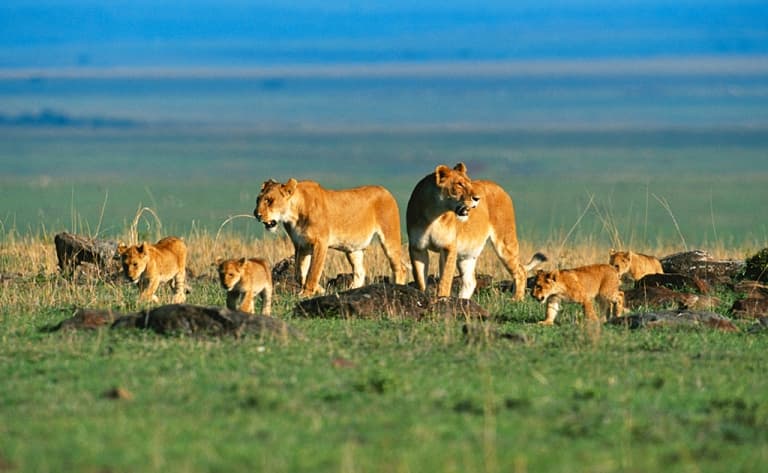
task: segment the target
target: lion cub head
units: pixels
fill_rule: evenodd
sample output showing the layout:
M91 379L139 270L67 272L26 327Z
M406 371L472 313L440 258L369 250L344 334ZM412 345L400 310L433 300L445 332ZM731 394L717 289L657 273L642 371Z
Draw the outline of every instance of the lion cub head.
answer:
M609 260L609 264L615 268L620 276L630 271L632 259L631 258L631 253L628 251L615 251L611 250Z
M216 262L218 269L219 279L222 287L228 291L232 290L240 281L243 275L246 258L242 258L240 259L231 259L225 260L217 259Z
M464 221L468 218L470 210L476 207L480 201L480 197L473 193L471 180L466 173L466 167L463 163L459 163L452 169L444 165L438 165L435 170L436 184L440 191L441 199L452 203L454 211L460 220Z
M271 179L263 183L260 193L257 198L257 203L254 211L254 215L259 221L263 223L266 229L275 233L278 222L284 220L290 209L290 199L294 196L298 182L291 177L284 185Z
M548 298L553 295L559 294L561 290L559 282L559 271L547 271L539 270L536 275L534 286L532 292L533 297L540 302L544 302Z
M141 276L145 271L150 260L150 256L145 244L128 246L121 243L118 246L117 251L120 256L123 269L126 276L129 280L135 283L139 280Z

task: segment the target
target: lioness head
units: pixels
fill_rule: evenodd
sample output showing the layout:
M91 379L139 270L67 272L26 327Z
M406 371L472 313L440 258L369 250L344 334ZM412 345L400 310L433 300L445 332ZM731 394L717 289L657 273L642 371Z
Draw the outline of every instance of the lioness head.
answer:
M219 279L222 287L228 291L235 287L241 279L243 272L243 268L246 262L246 258L242 258L240 259L233 259L225 260L217 259L216 263L218 268Z
M631 262L631 257L630 252L626 251L615 251L611 250L610 254L609 263L612 266L617 270L619 275L623 275L630 270Z
M271 179L263 183L260 193L257 198L256 208L254 210L254 216L261 222L262 222L267 230L274 232L278 223L282 220L289 209L289 201L293 197L298 183L295 179L291 178L284 185Z
M539 270L536 275L534 286L532 292L532 296L540 302L544 302L550 296L557 293L558 279L559 275L559 271L547 271Z
M123 269L126 276L132 282L136 283L144 272L150 259L149 253L146 248L145 243L138 245L127 246L122 243L118 245L117 251L120 256Z
M463 163L459 163L452 169L444 165L438 165L435 170L436 184L440 191L442 200L452 202L454 211L460 220L467 220L470 210L476 208L481 198L473 193L471 180L466 173L466 167Z

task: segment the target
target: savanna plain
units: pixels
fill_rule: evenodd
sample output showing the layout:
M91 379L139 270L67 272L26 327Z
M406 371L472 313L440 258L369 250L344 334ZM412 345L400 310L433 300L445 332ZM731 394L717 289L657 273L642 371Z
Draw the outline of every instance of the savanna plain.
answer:
M264 179L311 178L332 189L376 182L392 190L403 212L412 186L438 164L466 163L471 177L497 180L514 198L523 260L540 250L550 256L550 269L607 261L609 248L629 249L658 256L699 248L719 258L743 259L768 245L765 204L768 200L768 137L762 130L530 131L298 131L294 132L139 129L2 129L0 152L7 167L0 179L0 471L160 472L247 471L443 471L530 472L762 471L768 460L767 336L747 332L750 322L735 320L739 333L700 328L632 329L584 324L579 306L566 305L555 327L541 327L545 308L529 296L520 303L494 288L480 290L472 297L491 313L476 338L463 335L464 320L412 320L386 313L372 319L307 319L294 314L295 295L277 292L272 313L304 333L302 339L273 336L202 338L107 330L46 333L43 329L71 316L77 307L137 311L136 289L125 281L71 280L58 273L52 236L63 230L96 238L152 241L169 234L183 237L189 246L190 304L223 306L225 298L211 266L216 257L262 256L274 263L292 254L286 236L266 235L251 214ZM477 269L498 279L510 279L488 247ZM379 248L365 253L371 277L388 272ZM737 294L718 286L716 312L726 316ZM348 270L344 257L334 253L324 269L327 278ZM107 394L117 388L128 394L116 398ZM513 334L515 342L492 333Z

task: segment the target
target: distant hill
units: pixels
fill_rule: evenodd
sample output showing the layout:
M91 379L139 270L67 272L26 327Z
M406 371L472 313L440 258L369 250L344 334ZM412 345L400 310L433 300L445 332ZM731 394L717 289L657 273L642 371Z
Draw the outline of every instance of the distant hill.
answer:
M75 117L62 112L58 112L54 110L45 109L35 113L27 113L15 115L10 115L0 114L0 126L48 127L75 127L98 128L134 128L142 125L142 122L129 119L109 117Z

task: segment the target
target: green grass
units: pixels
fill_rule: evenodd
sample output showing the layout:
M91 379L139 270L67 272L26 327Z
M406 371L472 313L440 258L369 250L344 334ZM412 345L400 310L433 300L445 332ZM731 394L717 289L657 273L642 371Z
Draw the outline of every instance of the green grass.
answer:
M760 471L768 460L767 336L685 329L629 330L607 326L597 331L581 323L580 309L567 304L554 328L538 327L545 309L530 299L513 304L506 295L484 290L474 298L493 314L488 327L525 336L527 344L492 338L465 339L460 320L307 320L293 317L294 298L278 294L272 311L306 334L306 341L254 337L199 339L112 331L45 333L40 329L70 317L77 306L135 310L135 288L125 284L71 284L56 275L51 236L61 230L121 239L141 205L155 209L163 227L145 212L137 228L141 239L174 232L188 239L196 259L191 266L200 274L210 265L211 238L229 215L250 214L263 179L314 178L332 188L379 182L392 190L403 209L412 186L438 163L467 162L473 177L497 179L514 197L520 236L528 254L545 246L556 264L606 257L611 244L670 252L696 247L742 257L766 246L768 230L759 213L768 196L767 144L761 132L629 132L571 133L479 132L276 133L133 130L0 130L0 203L0 273L22 273L21 279L0 280L0 471L160 472L261 471L394 471L709 472ZM254 219L236 219L221 230L230 251L262 251L261 229ZM212 280L193 279L189 303L222 306L225 296ZM103 394L116 386L129 391L133 399L111 399ZM734 295L721 288L718 312L725 314Z
M679 329L633 331L609 326L596 331L581 323L578 307L568 305L555 328L538 327L534 322L543 318L543 307L535 302L511 303L506 296L490 291L476 297L495 314L489 324L501 331L524 334L529 341L523 344L489 338L466 340L461 331L463 321L353 320L311 320L292 317L293 297L279 296L274 311L306 334L306 341L254 337L211 339L168 337L136 332L91 332L41 333L38 329L72 315L66 301L77 300L78 289L53 277L54 304L40 303L31 313L4 305L0 330L0 462L11 471L464 471L757 471L768 459L768 408L765 353L768 338L760 335ZM132 287L97 284L89 289L94 299L126 297L125 311L134 307ZM223 295L213 282L197 282L190 298L193 303L222 304ZM118 386L134 395L130 400L108 399L103 393ZM5 286L30 296L37 283Z

